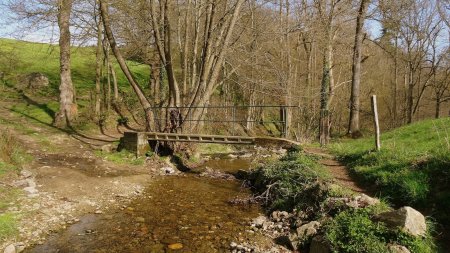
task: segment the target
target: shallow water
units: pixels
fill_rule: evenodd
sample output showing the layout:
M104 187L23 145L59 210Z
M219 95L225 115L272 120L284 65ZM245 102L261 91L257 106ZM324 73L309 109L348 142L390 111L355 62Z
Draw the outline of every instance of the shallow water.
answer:
M229 246L232 241L236 242L257 241L263 239L249 231L249 221L257 216L261 210L258 206L234 206L227 203L232 198L249 196L248 190L241 188L241 182L236 181L213 179L199 176L195 173L189 173L179 176L167 176L157 180L148 186L143 196L135 200L125 208L98 215L87 215L81 218L79 222L71 226L61 233L51 236L44 244L28 250L26 252L173 252L228 252ZM250 161L239 159L213 159L197 170L202 171L206 166L213 169L231 173L249 167ZM169 249L176 246L183 248L176 250Z

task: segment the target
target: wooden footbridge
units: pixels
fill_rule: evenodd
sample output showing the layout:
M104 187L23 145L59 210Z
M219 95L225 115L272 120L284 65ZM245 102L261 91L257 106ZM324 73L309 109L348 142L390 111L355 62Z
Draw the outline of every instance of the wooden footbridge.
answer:
M123 148L132 152L136 153L137 156L143 156L146 152L150 150L150 142L185 142L208 143L228 144L249 145L267 146L274 147L288 148L300 144L294 141L282 138L266 137L231 136L217 135L191 134L166 133L148 132L125 132L121 142Z
M179 129L182 133L164 133L161 127L156 127L158 132L125 132L121 142L122 147L133 152L140 156L144 155L150 148L150 144L154 144L158 142L187 142L228 144L251 145L266 146L285 147L299 144L285 138L290 124L296 123L290 120L290 115L300 112L300 108L296 106L280 105L219 105L213 106L209 106L187 107L152 107L155 117L155 122L157 126L163 126L172 120L169 116L171 111L175 111L179 112L185 109L191 109L188 114L181 120L188 126L188 129L194 129L191 124L207 124L209 128L226 128L228 132L236 134L235 129L244 126L249 130L256 124L271 124L280 130L279 136L282 138L268 137L257 137L225 135L208 135L196 133L184 133L182 128ZM198 110L204 112L204 116L200 119L193 119L191 111Z

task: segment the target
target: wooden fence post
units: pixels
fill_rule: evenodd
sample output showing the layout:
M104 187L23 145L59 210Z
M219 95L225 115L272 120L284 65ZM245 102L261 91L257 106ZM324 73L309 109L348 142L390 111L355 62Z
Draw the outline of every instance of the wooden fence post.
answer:
M371 101L372 109L374 117L375 137L375 140L376 150L379 151L381 147L380 138L380 132L378 116L377 106L377 102L376 95L372 95L371 97Z

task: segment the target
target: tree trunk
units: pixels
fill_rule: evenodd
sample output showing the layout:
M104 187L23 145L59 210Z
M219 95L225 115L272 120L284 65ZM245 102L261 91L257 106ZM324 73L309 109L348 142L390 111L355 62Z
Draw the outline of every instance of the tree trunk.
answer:
M101 108L101 74L102 76L101 70L103 45L102 44L103 39L102 38L102 29L101 18L99 15L97 18L96 16L97 30L97 38L96 59L96 69L95 90L95 114L96 120L100 120Z
M437 120L440 116L440 105L441 103L440 98L438 95L436 98L436 104L435 113L435 117Z
M53 124L60 127L70 126L73 121L77 116L77 105L75 101L75 92L71 78L70 45L71 36L70 31L70 17L72 6L72 0L58 0L58 24L60 32L59 44L60 48L60 84L59 88L60 92L60 110L56 115Z
M413 92L414 86L413 77L414 73L413 72L412 63L409 63L409 76L408 81L407 100L407 122L408 124L412 123L413 113Z
M151 105L145 96L143 92L138 84L135 80L131 72L126 64L125 60L117 46L115 39L110 26L110 22L109 18L107 2L106 0L100 0L100 11L103 21L104 28L109 41L110 46L114 54L119 65L123 72L136 94L141 105L144 110L146 119L146 130L150 131L154 129L153 118L153 114L152 110Z
M361 2L356 21L356 27L355 40L353 52L352 79L352 83L350 103L350 117L349 121L348 134L355 138L361 137L360 126L359 122L360 100L361 69L362 47L364 36L362 29L364 24L367 8L368 8L369 0L361 0Z

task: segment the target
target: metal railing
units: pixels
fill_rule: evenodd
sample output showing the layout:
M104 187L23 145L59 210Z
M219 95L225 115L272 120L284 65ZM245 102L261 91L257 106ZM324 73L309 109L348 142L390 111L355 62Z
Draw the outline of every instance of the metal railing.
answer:
M188 128L189 129L194 129L200 124L208 124L206 126L212 128L217 124L221 124L220 127L226 126L229 133L234 134L238 123L245 128L251 128L258 124L275 124L280 132L280 137L286 137L287 130L291 120L290 117L293 111L301 109L297 106L283 105L208 105L206 106L200 106L186 107L188 106L172 107L168 106L162 107L151 107L151 109L154 113L155 121L158 126L165 126L168 121L170 120L167 112L174 110L179 110L184 117L180 120L183 122L183 126ZM200 119L193 119L193 111L202 110L204 114ZM180 132L184 132L182 127Z

